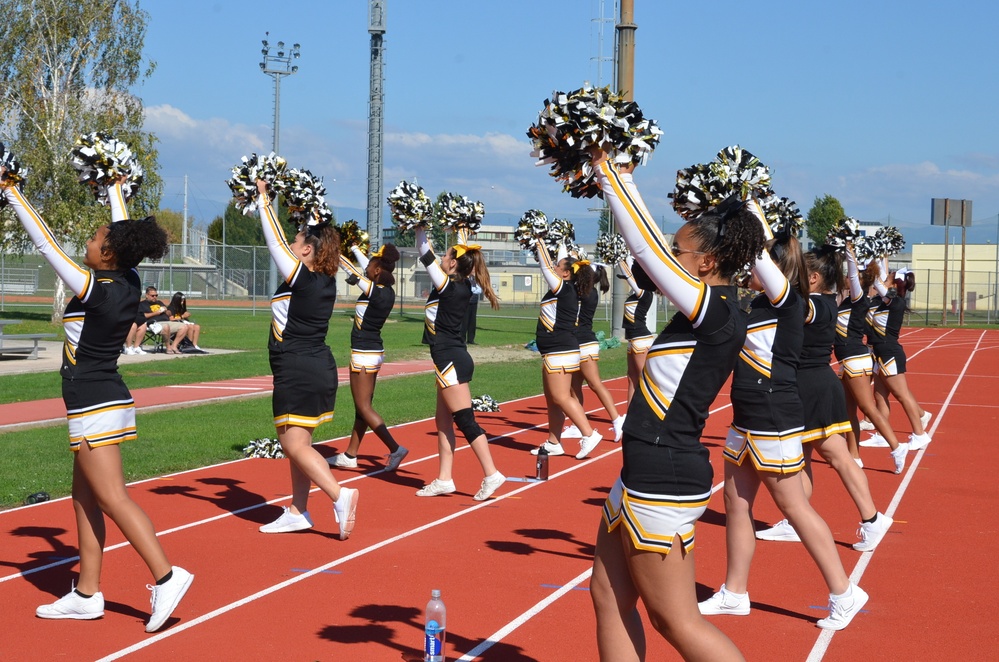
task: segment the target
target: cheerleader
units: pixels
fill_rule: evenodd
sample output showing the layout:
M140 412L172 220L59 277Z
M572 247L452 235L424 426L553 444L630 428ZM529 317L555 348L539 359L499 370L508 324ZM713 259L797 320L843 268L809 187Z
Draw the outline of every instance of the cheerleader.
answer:
M636 602L641 598L654 627L685 659L742 660L740 652L728 638L700 615L697 607L693 549L695 523L708 506L713 478L708 451L699 441L710 406L732 370L746 334L744 315L738 310L737 292L730 282L736 271L759 255L765 241L758 222L737 202L713 209L682 225L670 248L639 196L628 167L623 173L600 152L594 160L599 186L636 261L679 310L653 342L625 422L622 443L623 468L603 507L603 520L598 532L590 594L596 614L599 656L601 660L645 659L645 638Z
M312 445L314 428L332 419L337 387L337 370L334 358L325 340L336 296L335 276L340 260L339 234L328 221L304 227L289 245L270 203L267 182L258 179L258 207L268 249L283 279L270 301L273 318L268 346L274 384L272 400L273 420L283 452L289 459L292 489L292 502L275 521L259 527L263 533L282 533L310 529L313 523L307 508L312 483L331 498L341 540L347 540L354 528L359 490L341 487L331 473L327 461Z
M809 281L809 296L805 306L805 320L804 339L797 379L799 393L804 409L804 429L802 437L805 454L805 470L802 477L806 494L810 498L813 485L811 459L813 448L836 471L855 504L862 520L858 531L859 541L852 546L856 551L871 551L877 546L894 521L878 511L871 496L868 482L862 469L853 461L843 435L851 429L847 414L844 392L830 363L835 334L837 312L836 293L840 288L842 274L841 257L835 248L827 245L804 254ZM757 532L757 538L764 540L799 541L800 537L786 518L769 529Z
M918 403L907 386L906 373L906 357L899 338L906 310L905 294L915 288L915 276L910 270L903 269L896 272L893 279L896 292L891 297L885 282L879 279L874 282L878 296L876 308L872 312L872 347L877 364L877 369L874 382L877 408L886 419L889 412L888 397L889 393L901 403L912 428L908 450L916 451L924 449L932 439L925 429L931 417ZM887 273L887 261L883 259L883 273Z
M453 457L456 446L455 427L462 433L479 462L484 475L480 488L473 498L478 501L487 500L505 481L505 476L496 469L491 456L486 435L475 419L469 386L475 368L462 335L462 325L471 296L470 276L474 276L494 310L499 308L498 299L492 289L488 272L479 246L460 243L449 249L440 260L435 257L424 228L418 226L415 231L421 261L431 278L433 288L425 308L425 337L429 339L437 380L437 399L435 419L438 439L439 467L438 477L416 492L417 496L426 497L448 494L457 491L452 477Z
M878 410L870 385L874 370L871 354L863 340L867 325L866 320L870 306L867 293L878 276L878 264L874 260L860 272L852 245L848 244L846 253L848 269L849 296L840 303L834 348L835 355L840 365L840 377L845 393L847 410L851 427L847 439L850 452L859 466L863 467L857 447L857 440L859 436L858 406L863 412L866 420L870 421L890 446L896 475L903 470L909 446L898 442L887 418Z
M625 417L618 414L614 399L600 377L598 364L600 344L593 330L593 319L599 306L600 294L608 292L610 288L605 266L591 263L586 260L578 260L573 264L581 266L575 277L579 308L576 325L576 334L580 347L580 370L572 375L572 389L581 405L583 404L583 381L585 380L591 391L595 393L610 417L615 442L620 442ZM562 438L578 438L582 435L574 424L563 430ZM589 263L589 269L582 268Z
M572 391L572 375L580 370L580 343L574 332L579 305L576 283L580 265L564 255L564 246L560 246L558 261L553 262L544 241L537 241L536 247L539 263L549 290L542 297L536 332L537 347L542 356L542 378L548 413L549 437L540 447L531 451L535 456L543 449L552 456L565 454L561 441L561 430L567 416L581 432L580 449L575 458L584 459L596 446L603 436L590 425L580 402Z
M373 397L377 376L384 359L384 348L381 336L381 330L392 309L395 299L393 270L400 256L398 249L392 244L386 244L373 254L370 260L355 246L350 247L360 267L340 255L340 264L349 275L347 280L362 291L355 305L354 323L351 332L350 385L355 408L355 418L347 450L327 460L332 466L357 468L357 455L362 438L369 427L390 451L385 467L385 471L395 471L408 453L407 449L396 442L381 417L373 408Z
M767 488L781 512L787 516L819 569L830 592L830 616L818 621L819 627L837 630L845 628L867 601L867 595L847 577L828 526L806 498L800 472L804 465L801 437L804 415L795 377L803 340L803 293L808 291L808 282L799 243L792 235L780 234L755 262L748 288L762 293L751 302L746 339L734 370L731 394L734 418L726 440L724 491L727 559L726 578L719 591L698 606L702 615L747 615L751 612L748 591L749 571L755 549L752 507L761 482ZM770 229L760 211L759 220L763 231L770 237ZM759 209L757 201L749 200L746 205Z
M89 620L103 617L105 604L100 581L106 535L104 515L112 520L145 563L153 578L150 618L145 629L152 633L164 625L192 583L193 575L184 569L170 564L147 515L129 496L126 486L119 443L136 439L135 410L132 398L116 367L121 348L135 319L140 292L140 278L135 268L143 258L159 259L168 251L167 236L151 216L142 220L127 220L120 180L112 185L109 195L113 223L99 227L86 243L82 269L67 256L40 215L15 187L4 181L7 169L0 168L0 188L36 247L74 293L63 314L65 341L61 368L63 397L67 410L70 444L73 455L72 499L77 523L80 570L74 590L52 603L36 608L38 618Z
M624 312L623 327L627 344L628 406L641 379L647 355L655 337L647 326L647 314L654 301L654 296L657 292L654 284L641 265L637 263L630 269L626 261L621 261L618 265L631 290L624 304Z

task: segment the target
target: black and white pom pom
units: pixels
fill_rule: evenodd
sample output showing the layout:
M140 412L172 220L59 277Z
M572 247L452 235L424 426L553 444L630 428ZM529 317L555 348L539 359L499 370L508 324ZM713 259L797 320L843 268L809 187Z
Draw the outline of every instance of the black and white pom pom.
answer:
M851 217L843 217L836 222L827 234L826 243L827 244L844 250L847 244L856 244L857 240L860 235L859 228L859 221Z
M599 233L596 242L596 253L598 261L604 264L611 265L615 265L622 261L627 260L630 256L630 252L624 239L620 234Z
M804 226L805 220L795 202L787 198L771 195L758 201L771 230L775 235L783 233L788 236L797 236Z
M588 86L566 93L555 90L539 113L537 122L526 131L533 147L531 155L537 159L536 165L550 165L550 174L563 184L563 190L575 197L598 197L601 193L595 182L589 151L595 147L606 150L610 159L617 164L639 164L645 162L658 143L662 134L656 122L646 118L637 104L611 92L609 87L595 88Z
M400 231L406 231L419 226L425 226L432 220L434 209L433 201L426 194L423 188L418 184L402 181L388 194L388 202L393 219Z
M878 240L883 251L880 255L891 256L896 255L904 250L905 246L905 239L899 230L893 226L879 228L875 235L876 240Z
M96 199L101 205L110 205L107 189L121 176L125 176L126 180L122 185L122 193L126 201L134 196L143 181L144 172L136 156L126 143L102 132L80 135L71 151L70 158L71 165L78 171L78 180L85 185L91 186Z
M677 171L675 190L668 195L675 210L684 219L689 220L716 206L731 195L737 193L744 199L753 194L760 201L773 197L769 168L747 150L736 145L723 148L712 162L705 164L697 164Z
M536 247L539 238L544 238L548 232L548 223L547 216L540 210L533 209L525 212L519 222L515 233L515 237L523 249L532 252L537 260Z
M489 395L484 394L478 397L473 397L471 400L473 410L479 412L500 412L500 407L499 403Z
M582 246L574 241L567 241L566 244L568 255L574 260L584 260L591 261L590 255L588 253Z
M325 204L326 189L321 178L317 178L309 170L292 168L287 170L280 175L282 195L289 210L289 218L300 230L309 225L314 225L322 222L317 216L316 211Z
M866 236L858 236L854 242L854 251L858 265L862 268L872 261L879 258L884 254L880 252L879 243L872 234Z
M244 447L243 452L244 457L253 458L281 459L285 457L280 443L278 439L263 438L252 440Z
M550 253L553 257L558 256L560 247L568 250L569 244L575 241L575 234L573 224L567 220L558 218L551 221L548 225L548 230L544 238L545 243Z
M353 257L347 250L350 246L356 246L363 254L368 254L370 247L370 240L368 232L361 229L355 220L351 219L337 226L341 241L341 245L344 250L344 254Z
M285 184L281 176L288 166L285 160L272 152L266 155L258 155L254 153L247 157L242 157L241 162L231 169L232 176L226 182L233 194L234 204L245 215L249 215L257 211L257 198L259 194L256 185L257 179L267 182L271 195L282 192Z
M22 167L9 150L0 141L0 167L4 168L5 171L1 180L3 184L10 186L15 186L18 190L22 190L24 181L27 174L27 169ZM0 196L0 208L3 208L7 203L5 196Z

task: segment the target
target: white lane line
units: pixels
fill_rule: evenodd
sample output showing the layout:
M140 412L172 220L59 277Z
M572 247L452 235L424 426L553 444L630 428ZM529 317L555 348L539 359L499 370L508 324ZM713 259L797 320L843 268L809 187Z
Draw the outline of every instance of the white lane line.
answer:
M979 348L986 331L982 331L981 335L938 413L935 417L930 432L931 438L939 426L954 396ZM891 517L897 509L926 451L925 447L918 452L910 465L885 512L887 516ZM818 662L822 660L829 647L836 631L830 630L823 630L817 639L805 662ZM850 576L851 581L858 584L877 549L862 553Z
M180 624L131 646L120 650L102 658L96 662L108 662L128 655L241 607L261 599L347 562L366 555L392 544L475 512L480 509L493 506L502 500L518 495L527 490L534 488L538 483L530 483L494 499L486 501L384 540L345 556L336 559L302 574L291 578ZM620 452L620 446L608 452L582 461L552 475L550 480L576 471L613 454Z
M256 391L272 390L268 388L249 386L245 387L212 385L190 384L192 385L171 385L166 388L181 389L198 389L223 390Z

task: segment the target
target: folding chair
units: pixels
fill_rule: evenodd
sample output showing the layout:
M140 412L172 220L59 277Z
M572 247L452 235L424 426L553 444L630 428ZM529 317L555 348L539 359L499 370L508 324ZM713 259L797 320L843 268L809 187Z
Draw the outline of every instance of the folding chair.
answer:
M140 344L140 347L149 343L151 344L151 349L146 349L147 352L154 353L162 353L165 351L164 346L164 339L161 332L154 332L149 325L147 328L144 338ZM160 328L158 324L156 328Z

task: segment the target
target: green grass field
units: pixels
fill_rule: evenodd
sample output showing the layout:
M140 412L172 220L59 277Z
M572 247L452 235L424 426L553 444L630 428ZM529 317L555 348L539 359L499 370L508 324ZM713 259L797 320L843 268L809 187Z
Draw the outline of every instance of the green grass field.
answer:
M250 440L274 436L269 396L138 414L139 440L122 445L126 476L130 481L242 458L242 449ZM241 350L239 354L213 355L186 360L158 362L122 366L122 374L130 389L270 374L265 346L270 318L269 311L226 310L197 310L196 320L203 325L202 346ZM70 493L72 455L68 449L66 425L0 434L0 508L21 504L26 495L39 491L48 492L53 498ZM524 350L524 360L477 364L471 389L474 396L487 393L501 402L542 392L539 355ZM375 406L390 425L431 417L435 405L433 376L414 375L380 380L375 395ZM476 340L480 346L521 346L533 338L536 319L524 308L522 317L503 310L504 316L488 316L481 308ZM429 356L426 347L421 344L422 316L408 315L401 318L394 316L383 331L388 361ZM0 376L0 403L61 397L58 373ZM348 435L354 412L348 387L344 384L338 394L335 420L316 429L316 441ZM337 311L332 321L328 341L340 366L347 362L351 311ZM600 366L604 379L625 375L626 358L623 346L602 352ZM54 330L47 322L47 312L29 309L4 313L27 322L19 327L38 324L37 332ZM362 454L382 454L385 448L370 433L362 447ZM587 406L599 406L594 398Z

